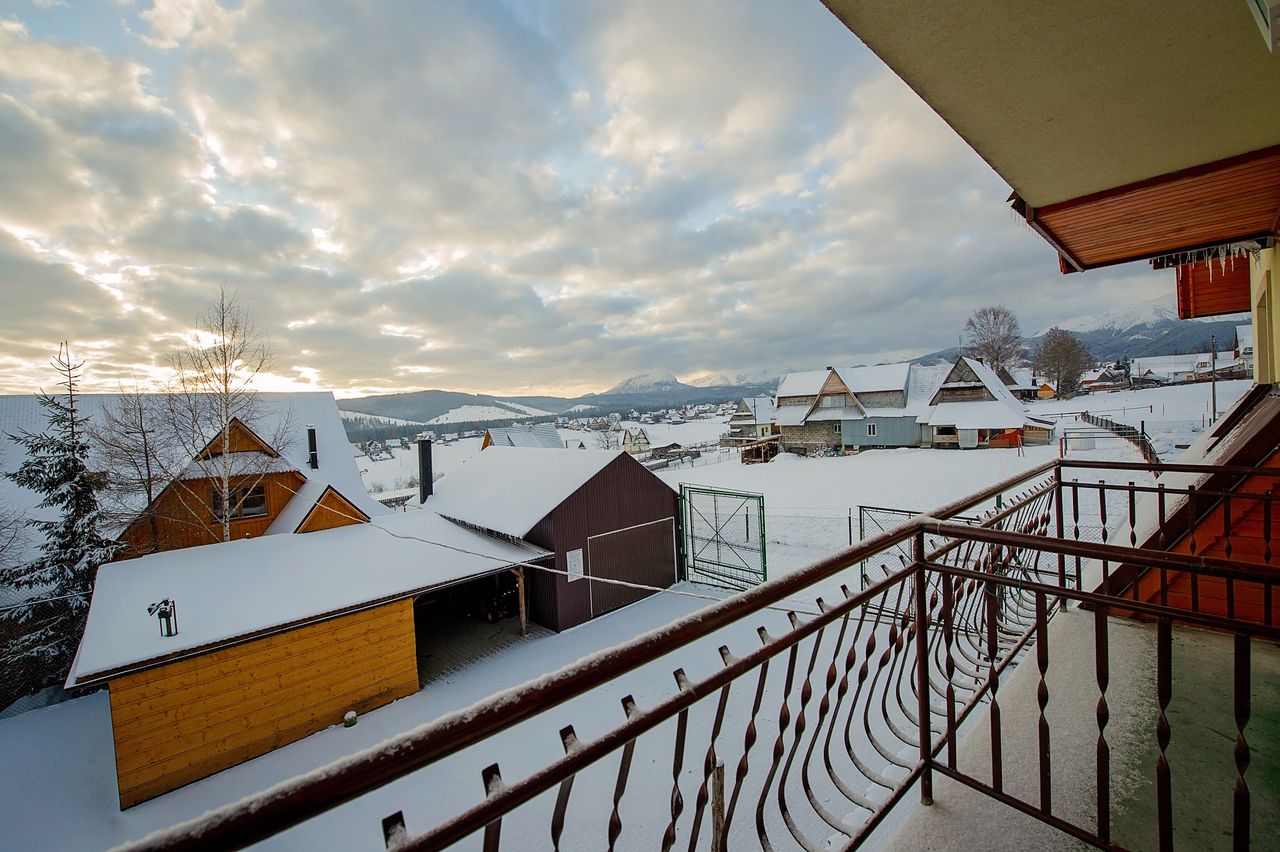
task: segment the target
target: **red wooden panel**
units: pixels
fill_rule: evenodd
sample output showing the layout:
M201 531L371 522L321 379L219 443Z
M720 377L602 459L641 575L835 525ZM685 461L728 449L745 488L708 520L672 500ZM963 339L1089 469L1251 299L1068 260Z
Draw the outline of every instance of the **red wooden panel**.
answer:
M1186 319L1250 311L1250 259L1246 256L1226 260L1224 264L1215 260L1179 265L1177 269L1176 284L1179 318Z

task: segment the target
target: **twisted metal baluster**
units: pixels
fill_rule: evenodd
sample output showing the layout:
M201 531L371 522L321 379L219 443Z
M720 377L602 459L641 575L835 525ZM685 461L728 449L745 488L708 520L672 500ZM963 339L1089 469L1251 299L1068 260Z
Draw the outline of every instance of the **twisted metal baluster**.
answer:
M772 752L771 764L762 787L756 808L756 823L758 835L763 849L772 851L773 847L769 840L765 819L765 808L768 796L778 771L779 764L785 751L785 736L790 717L789 699L794 682L799 645L791 645L788 655L788 661L778 719L778 732ZM761 641L767 645L776 640L762 626L759 630Z
M670 800L670 820L663 836L661 852L668 852L673 848L676 838L678 820L683 811L684 800L680 790L680 776L683 766L689 711L687 707L678 714L674 750L672 774L672 790ZM687 691L691 686L684 670L680 668L673 672L678 690L682 693Z
M1171 738L1171 730L1167 715L1167 709L1171 696L1171 646L1172 624L1169 618L1160 618L1157 625L1156 686L1158 706L1158 715L1156 728L1158 751L1156 763L1157 809L1158 842L1161 852L1170 852L1173 848L1173 817L1171 787L1171 771L1166 752Z
M716 714L714 719L708 747L704 760L703 779L696 794L694 815L690 831L689 851L693 852L696 848L702 819L710 797L710 780L717 763L716 744L723 722L730 691L733 680L721 687ZM722 657L728 654L727 646L720 649Z
M1251 715L1251 651L1250 636L1237 632L1234 641L1234 711L1237 732L1234 753L1237 775L1233 793L1233 848L1239 852L1250 849L1250 792L1245 776L1250 760L1250 751L1244 732Z
M613 852L622 830L622 822L619 810L621 800L625 792L635 748L636 741L634 738L627 741L624 747L613 795L613 805L608 826L609 852ZM632 696L627 694L621 701L627 720L634 718L639 712Z
M561 782L559 789L551 823L551 836L553 843L553 849L559 852L561 839L563 832L568 802L576 774L571 775ZM580 747L574 729L571 725L562 729L559 733L566 756Z

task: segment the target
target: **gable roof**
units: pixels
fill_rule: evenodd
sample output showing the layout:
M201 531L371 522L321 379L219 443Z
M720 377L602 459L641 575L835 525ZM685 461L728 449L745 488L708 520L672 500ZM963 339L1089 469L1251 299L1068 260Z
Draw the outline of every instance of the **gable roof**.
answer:
M256 431L271 435L281 423L290 425L290 442L271 450L278 455L271 462L271 469L303 471L306 480L269 529L267 534L292 533L329 484L333 486L361 511L373 517L389 512L369 496L363 484L333 396L330 392L262 393L255 395L260 412ZM48 425L35 395L0 395L0 433L43 432ZM19 513L30 517L51 518L49 511L36 508L41 496L0 476L0 502L11 506ZM76 397L79 410L92 423L100 419L104 408L119 399L119 394L83 394ZM24 460L20 446L0 436L0 473L15 471ZM314 425L317 433L318 469L309 468L306 428ZM183 476L192 459L182 458L175 448L162 466ZM18 558L29 558L41 544L34 533L26 537L27 552ZM103 461L91 452L89 466L100 468ZM145 508L141 499L136 508L139 513Z
M568 454L541 448L492 447L464 461L437 484L437 492L428 501L425 507L446 517L512 537L523 538L533 527L579 488L613 462L640 465L622 450L579 450Z
M816 395L821 391L829 376L831 371L827 370L819 370L785 374L781 379L777 392L777 397L804 396Z
M742 398L738 404L738 409L731 418L731 423L737 418L741 418L744 414L751 419L736 419L737 424L769 424L774 422L775 414L775 407L773 398L766 396Z
M562 450L565 446L553 423L542 423L528 426L495 427L487 430L492 446L557 448Z
M294 533L306 533L336 526L369 522L371 518L332 486L328 485L303 518L295 529ZM327 522L332 517L340 521L323 527L318 525Z
M871 366L838 368L837 372L849 390L853 394L905 390L909 375L910 363L897 363Z
M353 610L407 597L549 555L535 546L504 541L458 525L429 512L384 514L370 522L294 536L267 536L163 552L108 564L99 569L84 634L66 685L82 685L150 665L247 641L263 634L337 616ZM176 602L179 631L175 637L160 637L156 619L147 614L147 605L167 597Z

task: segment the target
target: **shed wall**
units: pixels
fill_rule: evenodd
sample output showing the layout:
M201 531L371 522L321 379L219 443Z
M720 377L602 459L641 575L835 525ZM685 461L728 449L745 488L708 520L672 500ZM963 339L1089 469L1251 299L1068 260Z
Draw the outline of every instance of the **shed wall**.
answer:
M915 447L921 445L921 428L914 417L870 417L860 420L848 420L842 422L844 446L873 447ZM867 434L867 424L875 424L877 433L874 437Z
M406 599L115 679L109 687L120 805L126 808L222 770L341 722L346 711L366 712L419 690L411 600Z
M583 550L584 573L591 574L587 538L679 516L678 493L628 456L622 456L612 462L556 508L550 515L546 529L550 531L551 541L547 544L532 537L545 529L541 523L529 537L529 541L555 551L555 567L562 572L568 569L567 554L574 550ZM546 575L546 588L538 593L538 604L531 598L531 612L537 613L539 609L555 618L540 622L555 630L564 630L587 621L592 617L590 580L569 581L564 575ZM542 599L548 593L555 605L545 608ZM648 577L635 577L632 582L648 582ZM677 574L682 573L677 549Z

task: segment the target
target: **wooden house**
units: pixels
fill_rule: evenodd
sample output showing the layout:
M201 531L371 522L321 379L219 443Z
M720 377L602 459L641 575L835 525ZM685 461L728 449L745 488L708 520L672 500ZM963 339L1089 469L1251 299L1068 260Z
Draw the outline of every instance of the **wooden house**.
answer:
M152 554L108 564L99 569L84 635L67 681L67 688L108 687L120 806L126 808L342 722L348 712L362 713L419 690L414 599L453 585L476 580L548 554L528 545L498 540L424 512L383 515L365 522L298 535L273 535ZM173 635L166 635L153 611L158 603L174 614ZM326 505L319 500L306 515L313 519Z
M1021 403L1013 397L1005 384L992 369L977 359L962 357L950 370L930 401L928 414L921 416L921 423L928 428L928 442L932 447L970 449L988 447L1046 444L1052 438L1053 423L1028 415Z
M610 584L609 579L664 589L681 579L682 567L678 543L678 495L672 488L623 451L592 450L558 454L544 449L494 447L462 463L440 482L438 492L426 499L425 507L445 517L498 536L527 543L553 554L553 572L533 572L528 584L530 618L554 630L564 630L653 594L648 590Z
M739 439L757 440L779 433L774 411L774 399L767 396L758 396L740 399L729 419L730 436Z
M493 427L485 431L481 449L486 449L492 446L523 447L565 448L558 431L553 423L542 423L526 426Z
M651 443L647 432L643 428L633 429L624 429L622 433L621 448L630 455L639 455L647 453L651 450Z

